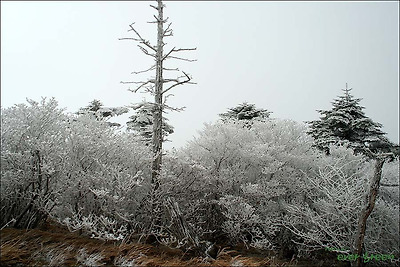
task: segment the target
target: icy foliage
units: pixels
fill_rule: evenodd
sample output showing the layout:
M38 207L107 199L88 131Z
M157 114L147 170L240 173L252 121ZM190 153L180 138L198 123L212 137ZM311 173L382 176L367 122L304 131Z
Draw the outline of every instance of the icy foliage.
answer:
M78 231L99 239L126 240L132 235L154 235L161 242L170 246L209 247L215 243L235 244L240 243L258 248L279 250L286 255L303 254L330 247L351 249L359 213L364 204L373 168L372 161L344 146L329 145L329 156L314 147L313 138L307 134L306 125L289 120L268 119L261 121L253 121L250 128L244 121L222 121L205 125L203 130L184 148L166 153L160 175L160 187L153 191L150 183L152 155L150 149L137 135L126 132L117 132L104 121L95 119L90 114L66 115L54 99L39 102L33 101L2 110L1 147L1 227L12 226L27 228L36 226L50 216L65 225L72 231ZM384 164L380 189L374 210L367 222L366 249L369 253L399 255L399 160L393 160ZM95 264L99 255L95 255L88 260Z
M53 99L43 99L39 102L27 99L28 104L19 104L7 109L2 109L1 119L2 123L1 132L1 208L2 214L0 221L2 226L13 220L13 227L34 227L44 219L57 203L57 197L62 190L58 185L63 179L62 170L66 153L61 147L64 146L67 137L66 126L66 117L58 107L57 101Z
M127 129L142 136L143 140L147 143L150 143L152 139L153 129L153 104L146 102L144 102L139 105L132 107L137 110L136 113L130 116L127 125ZM163 117L163 123L162 127L163 137L164 141L166 141L166 137L174 132L174 127L168 123L168 119L165 117Z
M343 146L330 146L331 155L326 155L313 148L313 140L306 133L307 129L305 125L288 120L270 119L264 122L254 122L250 130L237 122L207 124L197 137L183 149L168 158L168 167L177 177L175 181L176 187L172 192L178 198L190 223L195 227L202 238L213 241L226 238L232 242L244 242L255 247L274 248L304 255L313 250L320 250L327 246L351 248L359 214L372 172L372 164L361 155L354 155L353 151ZM393 223L398 222L398 217L392 209L398 207L398 197L380 211L380 223L376 224L372 217L367 224L371 231L376 231L384 220L391 231L378 230L379 234L385 232L385 238L373 240L367 237L366 242L377 251L387 250L389 246L385 239L398 240L398 233ZM381 197L386 199L395 197L398 187L391 191L381 188ZM394 174L394 169L389 163L383 177ZM392 183L396 184L396 179L391 178ZM376 205L381 207L382 201Z
M227 112L225 113L220 114L222 121L230 121L232 122L237 121L241 121L248 127L250 127L253 122L256 121L264 121L269 117L272 112L270 112L264 109L260 109L256 108L254 104L250 104L250 103L245 102L240 104L233 108L229 108Z
M21 227L34 227L48 216L52 216L61 222L68 218L76 224L84 223L87 218L92 218L90 228L95 229L105 229L105 233L98 232L97 237L106 237L110 233L114 239L120 237L114 232L131 222L131 218L148 188L149 181L145 179L149 176L151 154L148 148L136 137L128 134L116 132L103 121L94 120L88 113L77 116L64 114L54 99L44 99L39 103L28 99L28 105L22 104L2 111L1 184L1 203L2 207L1 226L10 225ZM109 226L104 226L104 218L110 219Z
M78 112L75 113L78 115L85 115L100 121L106 121L109 126L118 126L116 127L122 126L118 123L108 121L108 119L116 116L120 116L121 115L129 112L129 109L126 107L104 107L103 103L100 101L95 99L89 103L89 105L83 108L80 108Z
M375 152L379 151L390 152L394 149L394 145L384 136L385 134L381 129L382 125L373 121L366 116L360 103L361 99L354 98L350 93L351 89L347 88L343 90L344 94L333 101L333 106L331 110L317 110L322 115L319 120L309 122L310 128L308 132L315 140L315 146L329 153L329 144L346 144L357 152L363 152L363 149L368 148Z

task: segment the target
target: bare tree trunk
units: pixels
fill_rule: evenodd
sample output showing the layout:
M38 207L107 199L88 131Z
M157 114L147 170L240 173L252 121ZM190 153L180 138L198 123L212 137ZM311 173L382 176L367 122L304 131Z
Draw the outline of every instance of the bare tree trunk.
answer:
M157 10L157 16L154 16L156 20L148 23L157 23L157 43L154 47L148 40L144 39L134 27L132 22L129 31L133 31L137 37L129 38L120 38L120 40L132 40L140 43L138 46L144 54L155 59L155 64L146 70L133 72L133 74L143 73L156 70L156 78L145 81L133 82L120 82L128 84L136 84L140 85L134 90L128 89L135 93L139 90L143 90L152 94L155 100L153 104L153 124L152 145L153 155L151 183L156 191L159 186L159 178L162 162L162 148L163 136L162 132L163 120L163 111L165 108L176 111L180 111L184 108L174 108L166 105L166 99L172 94L166 95L170 90L177 86L185 84L194 84L188 74L182 71L184 75L173 78L163 78L163 71L180 71L176 68L163 68L163 62L168 59L172 59L192 62L197 60L174 56L177 53L185 51L193 51L197 48L178 48L174 47L164 54L164 37L172 36L172 29L170 29L171 23L168 24L164 31L164 24L168 19L164 19L163 12L164 6L161 0L157 0L157 6L149 5L153 8ZM163 87L163 83L173 83L165 89Z
M379 188L382 174L382 170L385 158L376 158L374 173L372 179L367 197L367 202L366 206L362 211L359 218L357 233L355 243L354 254L358 256L356 261L351 265L361 267L359 266L364 266L363 258L364 248L364 240L365 236L367 219L372 212L374 207Z
M161 168L162 160L162 108L163 78L163 48L164 44L163 41L164 33L163 26L164 22L163 17L163 5L161 0L158 0L158 12L157 23L158 27L157 36L156 68L155 93L155 100L153 116L153 135L152 139L153 147L153 151L152 178L152 183L154 186L154 190L157 190L159 186L159 176Z
M166 202L166 206L168 210L172 222L172 226L171 229L174 233L177 236L178 240L186 240L187 244L189 247L198 248L199 246L199 242L192 230L187 223L184 217L179 208L179 207L178 203L174 200L174 201L169 197L167 197Z
M166 203L161 203L162 193L158 192L160 185L160 174L162 163L163 123L163 110L167 109L175 111L180 111L184 108L174 108L166 105L166 99L172 94L166 94L172 89L180 85L189 84L194 84L188 74L182 71L183 75L172 78L164 78L165 71L170 71L172 72L181 71L177 68L165 68L163 62L168 59L180 60L191 62L196 60L174 55L179 52L196 50L196 48L180 48L174 47L164 54L164 37L168 37L173 35L170 22L164 29L164 23L167 23L168 18L164 19L163 14L164 5L161 0L157 0L157 6L149 5L157 11L157 16L154 16L155 20L147 23L157 23L157 44L154 46L147 40L133 27L133 22L130 26L130 31L134 32L135 36L131 38L120 38L120 40L132 40L140 43L138 46L145 55L151 57L155 60L155 64L145 70L133 72L132 74L144 73L156 70L156 77L142 81L120 82L126 84L137 84L136 89L129 90L136 93L140 90L152 94L155 100L153 104L152 154L153 154L151 173L151 189L146 199L149 199L148 203L151 210L150 213L151 223L150 228L158 228L161 224L161 211L160 207ZM164 83L170 83L170 85L163 88Z

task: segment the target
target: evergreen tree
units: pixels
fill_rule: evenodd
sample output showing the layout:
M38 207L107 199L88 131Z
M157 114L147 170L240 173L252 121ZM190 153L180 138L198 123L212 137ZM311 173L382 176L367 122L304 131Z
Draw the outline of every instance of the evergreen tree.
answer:
M219 115L224 122L229 121L241 121L245 123L248 127L250 127L253 121L258 120L258 121L262 121L268 118L272 112L267 111L269 110L263 109L259 109L255 107L255 104L250 104L246 102L243 102L235 107L231 108L230 107L226 113L219 114Z
M129 121L127 123L127 127L128 131L132 131L137 133L141 135L143 139L147 144L151 143L152 139L153 129L153 108L151 103L144 103L138 106L136 113L129 117ZM166 136L174 132L173 128L174 127L167 123L168 119L163 116L162 134L163 132L163 141L166 141Z
M357 153L363 151L363 149L368 148L374 152L382 151L386 147L388 148L393 146L385 136L385 133L381 130L382 124L374 122L366 116L363 110L365 108L359 104L362 99L356 98L353 97L350 92L352 89L347 87L347 82L346 84L346 88L341 90L345 93L332 102L333 106L331 110L316 110L322 115L319 120L312 121L308 122L310 129L308 132L315 140L315 146L329 154L329 144L340 144L347 143Z
M110 108L108 107L104 107L103 103L99 100L94 99L94 100L89 103L89 105L83 108L80 108L76 114L81 115L86 114L90 114L97 120L102 121L100 120L105 121L112 117L121 115L128 112L128 109L124 107L114 107ZM118 123L106 121L111 126L118 126L116 127L122 126Z

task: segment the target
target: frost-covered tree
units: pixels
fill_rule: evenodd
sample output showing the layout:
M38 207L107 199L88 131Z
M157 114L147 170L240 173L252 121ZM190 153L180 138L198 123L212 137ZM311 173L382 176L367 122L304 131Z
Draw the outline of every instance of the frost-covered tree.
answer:
M153 128L153 106L149 103L144 103L137 107L136 108L136 113L130 116L127 125L127 130L135 132L142 136L143 140L146 144L150 144L152 140ZM163 133L163 140L166 141L166 137L174 132L173 126L167 123L168 119L163 116L163 123L162 127Z
M168 23L168 18L164 18L164 5L162 0L157 0L157 5L149 5L156 10L155 20L150 22L157 26L157 40L155 44L147 40L138 32L133 23L129 25L130 30L134 35L128 38L121 38L121 40L129 40L137 42L138 46L145 55L151 57L154 62L149 68L141 71L131 72L134 74L146 73L151 71L156 75L138 81L124 82L125 83L136 84L137 88L129 91L136 92L141 90L152 95L154 99L152 111L153 112L152 148L153 152L151 182L153 189L148 196L147 204L151 207L147 217L150 217L150 221L147 231L149 239L157 239L153 238L159 234L155 232L162 230L160 214L163 212L157 212L166 203L172 203L168 201L164 201L164 196L157 195L161 184L162 161L164 153L163 150L163 114L166 109L177 111L183 110L168 106L166 103L167 98L171 96L171 90L178 86L186 84L193 84L192 79L189 74L182 71L182 75L173 75L169 77L168 71L176 72L180 70L176 68L167 67L168 62L171 60L196 61L180 56L180 52L197 50L194 48L179 48L175 47L167 48L166 38L172 36L173 32L171 28L171 23ZM175 203L170 208L176 211ZM184 221L184 217L180 217L180 221ZM183 233L187 233L187 229L183 229ZM189 240L194 240L186 236L185 238ZM191 244L196 247L199 244Z
M250 129L237 122L220 122L213 124L207 124L201 133L181 151L178 157L183 161L174 163L171 167L176 175L174 195L179 199L189 221L203 239L213 242L227 241L232 243L241 242L263 248L271 248L276 245L281 248L288 247L292 238L280 224L284 211L283 204L303 196L305 190L301 189L303 182L300 178L313 164L313 156L312 139L305 132L305 126L291 121L269 120L263 122L255 121Z
M78 110L78 114L82 112L82 113L91 112L95 112L97 111L104 106L102 102L99 100L95 99L91 101L86 107L82 108L80 108L79 112Z
M319 120L312 121L308 122L310 127L309 133L315 140L316 147L329 153L329 145L332 144L348 143L355 151L359 152L366 148L378 149L384 147L391 147L392 145L386 137L384 132L381 130L382 124L372 121L363 111L364 107L359 104L362 99L352 97L350 92L352 89L347 87L347 82L345 87L347 88L343 89L344 94L340 96L332 102L333 106L331 110L317 110L322 115Z
M53 216L73 230L79 229L96 237L106 239L124 238L130 226L135 224L135 213L139 211L140 202L150 189L149 183L150 167L149 161L151 157L150 150L137 138L125 132L116 132L104 121L93 120L90 114L73 117L70 121L68 128L68 135L65 141L67 146L63 149L67 156L63 166L64 178L60 186L64 188L63 194L60 195L59 200L60 205L55 208Z
M23 228L35 227L46 218L57 203L57 195L61 192L58 183L63 177L62 171L65 154L64 144L67 135L66 128L67 120L65 115L54 98L48 99L44 98L39 102L27 99L28 104L18 104L8 108L2 109L1 120L1 217L0 222L1 226L8 225Z
M151 151L136 137L124 132L118 132L108 126L106 121L93 119L91 114L72 115L64 113L55 99L43 99L39 102L28 100L28 104L20 104L2 110L1 119L1 195L1 206L0 227L9 226L24 228L35 227L49 217L64 223L72 229L81 229L97 237L109 239L118 238L131 225L137 223L135 213L139 212L140 202L150 190L150 169Z
M359 212L363 205L367 182L371 175L373 164L361 155L355 155L351 149L341 146L330 145L331 155L327 155L313 147L313 139L306 133L307 129L306 125L286 120L271 119L264 122L254 122L250 130L237 122L207 124L196 138L175 154L171 154L166 158L168 171L168 175L162 177L172 186L167 191L177 199L188 222L197 232L201 239L213 242L244 243L251 246L279 250L282 256L290 257L294 254L309 255L309 251L322 250L326 247L345 247L349 254L356 232ZM385 192L385 198L393 201L386 206L382 200L373 220L368 221L368 233L366 237L366 246L372 251L380 253L389 246L396 243L388 240L398 240L398 215L393 216L393 211L398 205L397 188L389 186ZM384 183L395 184L398 178L387 176Z
M227 112L219 114L220 118L221 116L222 121L240 121L244 123L245 125L249 126L255 121L263 121L268 118L272 112L269 111L265 109L262 109L256 108L255 104L251 104L246 102L244 102L232 108L229 108Z
M152 44L149 40L147 40L138 32L133 23L129 25L129 31L135 33L133 37L119 39L121 40L131 40L137 42L138 46L145 55L150 57L155 61L151 67L141 71L131 72L134 74L146 73L151 71L155 72L155 76L141 81L123 82L129 84L137 84L137 88L129 91L136 92L142 90L154 96L153 125L152 144L154 156L153 164L152 181L156 191L160 184L159 179L162 163L162 156L163 132L162 128L163 122L163 112L165 109L176 110L183 110L168 106L166 103L167 98L171 95L171 90L180 85L189 84L193 84L192 79L188 74L182 71L183 75L179 76L167 77L167 71L180 71L176 68L169 68L165 65L170 59L181 60L191 62L196 60L189 59L184 57L178 56L180 52L197 50L194 48L181 48L173 47L167 50L165 39L174 35L171 27L171 23L168 23L168 18L164 18L164 5L162 0L157 0L157 5L150 5L158 14L154 15L155 21L149 22L157 25L157 40L156 44Z
M128 112L128 108L124 107L104 107L103 103L99 100L94 99L94 100L89 103L86 107L80 108L78 112L77 113L78 115L89 114L98 120L103 120L108 122L106 123L112 126L120 126L120 124L119 123L109 122L107 120L115 116L118 116Z

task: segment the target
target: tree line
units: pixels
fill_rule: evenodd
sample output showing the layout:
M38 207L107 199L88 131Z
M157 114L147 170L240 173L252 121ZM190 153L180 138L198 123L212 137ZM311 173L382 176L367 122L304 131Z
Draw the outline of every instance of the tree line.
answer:
M218 121L205 125L198 135L179 150L164 151L161 146L173 129L164 116L166 110L182 110L165 104L171 89L180 85L193 83L191 76L184 72L178 77L166 77L165 72L180 71L163 64L170 59L189 61L194 60L176 56L179 52L196 50L173 47L167 51L163 39L172 35L171 24L163 16L163 2L158 0L156 6L151 5L157 12L154 23L157 27L157 44L153 45L140 34L132 24L128 27L135 37L124 39L136 42L143 53L154 59L154 66L134 74L156 71L156 78L124 83L137 85L132 92L143 91L152 94L155 102L144 102L133 107L136 111L128 120L126 132L117 124L110 122L109 118L129 112L127 107L106 108L98 99L71 115L59 107L56 99L27 100L27 104L18 104L9 108L2 108L1 121L1 227L33 228L50 219L95 238L127 241L132 240L159 243L194 251L213 258L216 245L231 245L240 243L257 248L278 250L282 256L311 256L313 252L327 248L345 248L337 253L361 253L365 251L399 256L399 159L399 146L389 141L382 130L382 126L366 116L360 103L361 99L354 98L346 84L344 94L335 99L331 110L317 111L322 115L318 120L302 123L269 117L273 113L245 102L222 113Z

